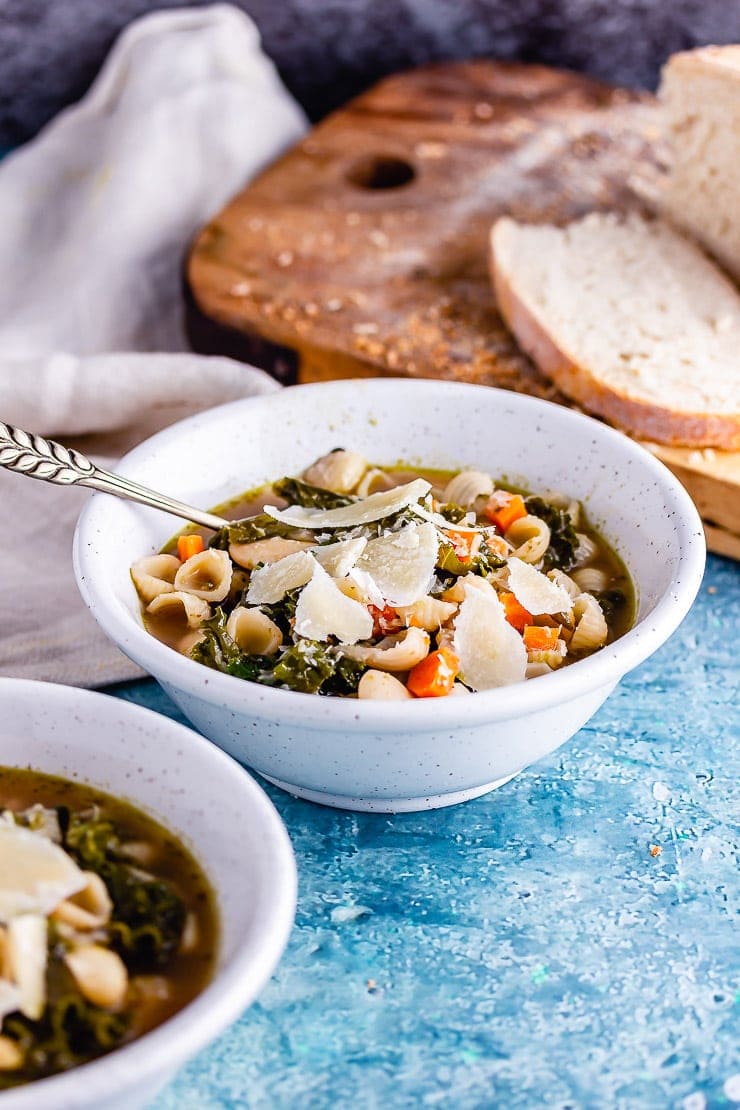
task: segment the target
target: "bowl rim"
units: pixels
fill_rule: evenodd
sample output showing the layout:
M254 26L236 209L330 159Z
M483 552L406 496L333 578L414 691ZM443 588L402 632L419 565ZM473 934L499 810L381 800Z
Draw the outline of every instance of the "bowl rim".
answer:
M397 388L451 395L462 392L527 408L544 420L552 413L573 428L597 436L616 447L623 457L641 467L643 475L660 486L676 525L677 560L673 576L653 610L618 639L587 658L537 679L479 692L465 701L464 724L469 727L537 712L602 687L611 686L660 647L681 623L694 601L703 577L706 552L704 530L697 510L682 484L660 460L625 434L585 414L545 400L492 387L430 379L380 378L346 379L292 386L274 393L244 398L200 412L168 427L143 441L120 460L118 470L133 478L140 463L193 427L203 433L219 424L226 412L272 406L287 394L299 397L304 391L338 393L360 386L369 393ZM95 492L80 514L74 536L73 557L75 576L83 599L102 628L123 652L159 680L238 709L260 702L260 712L287 722L333 730L357 729L359 723L374 731L414 732L460 727L461 719L459 699L414 699L412 703L332 698L258 685L205 667L161 644L117 604L101 585L98 566L89 546L97 528L97 516L105 511L106 495Z
M228 965L217 969L212 980L192 1001L160 1025L136 1039L96 1059L65 1072L0 1092L2 1110L37 1110L41 1107L102 1105L116 1089L123 1094L128 1087L142 1086L166 1072L169 1076L241 1016L270 979L284 951L294 924L297 893L297 870L292 846L286 827L268 795L247 770L225 752L184 724L140 705L96 691L41 681L0 676L0 703L11 690L29 697L36 706L41 699L59 711L62 720L68 720L70 704L98 704L104 716L107 701L119 716L128 717L161 735L163 729L173 740L226 769L264 837L260 850L270 855L273 879L269 905L258 906L248 945L241 941ZM82 771L78 779L96 785L96 775ZM135 788L131 788L131 802L136 805Z

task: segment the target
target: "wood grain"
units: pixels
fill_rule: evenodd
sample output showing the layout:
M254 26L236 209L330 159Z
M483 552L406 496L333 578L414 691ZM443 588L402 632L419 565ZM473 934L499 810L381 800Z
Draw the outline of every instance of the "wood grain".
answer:
M526 221L565 222L594 209L642 209L658 188L667 153L663 146L657 104L650 95L611 87L582 76L544 67L481 61L432 66L387 78L320 124L296 147L249 185L197 236L187 263L192 339L197 349L246 357L276 371L283 381L386 374L454 379L511 389L570 404L519 350L496 310L487 269L488 232L494 219L505 213ZM694 495L704 516L740 554L740 523L737 519L740 455L728 455L715 482L716 461L682 449L654 449Z

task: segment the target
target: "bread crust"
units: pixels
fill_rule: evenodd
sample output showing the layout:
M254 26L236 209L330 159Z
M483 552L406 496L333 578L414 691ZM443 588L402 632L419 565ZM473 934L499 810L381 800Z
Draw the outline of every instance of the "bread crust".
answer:
M732 450L740 450L740 417L727 414L676 411L669 407L635 399L606 385L588 368L578 364L555 340L515 290L511 279L502 260L496 255L495 226L490 243L489 261L493 286L500 314L522 348L533 360L541 371L565 394L585 409L633 436L666 445L700 448L711 447Z

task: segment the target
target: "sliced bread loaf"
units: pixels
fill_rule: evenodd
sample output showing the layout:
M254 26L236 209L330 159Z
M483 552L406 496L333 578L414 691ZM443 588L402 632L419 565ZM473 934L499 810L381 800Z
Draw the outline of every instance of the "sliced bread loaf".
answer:
M498 219L492 230L491 259L493 282L500 311L521 346L564 393L591 412L637 436L665 444L740 449L740 296L731 281L694 245L662 221L595 213L565 227L520 224L509 218Z
M740 45L712 46L673 55L663 69L659 94L665 109L667 135L673 150L673 164L667 180L663 205L667 216L698 239L740 282Z

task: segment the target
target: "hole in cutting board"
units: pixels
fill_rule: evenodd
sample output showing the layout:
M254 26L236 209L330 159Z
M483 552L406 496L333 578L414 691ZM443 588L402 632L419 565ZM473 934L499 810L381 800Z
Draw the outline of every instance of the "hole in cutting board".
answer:
M407 161L393 156L375 155L364 156L348 170L346 177L348 182L360 188L372 190L384 190L397 188L406 185L415 178L416 172L413 166Z

